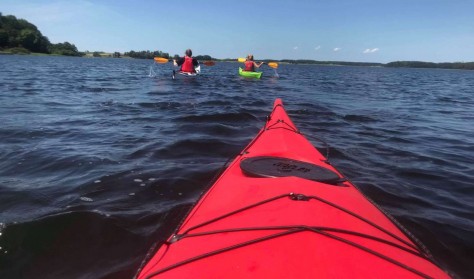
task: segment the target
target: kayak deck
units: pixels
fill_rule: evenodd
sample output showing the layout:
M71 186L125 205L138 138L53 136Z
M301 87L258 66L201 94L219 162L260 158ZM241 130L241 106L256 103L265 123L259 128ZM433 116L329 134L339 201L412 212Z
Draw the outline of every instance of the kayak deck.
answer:
M424 247L370 201L338 171L327 162L325 157L298 131L284 110L281 101L277 98L272 112L262 130L234 160L206 193L201 198L174 234L154 254L140 272L138 278L193 278L197 276L208 278L424 278L450 278L447 274L434 264L429 253Z

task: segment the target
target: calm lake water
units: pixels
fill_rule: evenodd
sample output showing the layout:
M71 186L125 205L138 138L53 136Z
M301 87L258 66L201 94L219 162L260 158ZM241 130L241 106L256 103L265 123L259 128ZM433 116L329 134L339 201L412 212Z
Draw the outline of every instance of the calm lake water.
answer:
M390 213L427 246L442 266L460 278L472 278L474 265L474 71L290 65L280 65L278 72L265 66L262 80L250 80L237 77L237 63L219 63L212 67L202 66L202 76L196 79L171 79L172 64L156 65L150 60L17 56L0 56L0 278L131 278L151 245L157 240L167 237L227 160L237 155L257 133L270 111L275 98L281 98L294 122L309 139L320 138L329 144L331 162L376 202ZM312 140L317 147L324 147L316 140Z

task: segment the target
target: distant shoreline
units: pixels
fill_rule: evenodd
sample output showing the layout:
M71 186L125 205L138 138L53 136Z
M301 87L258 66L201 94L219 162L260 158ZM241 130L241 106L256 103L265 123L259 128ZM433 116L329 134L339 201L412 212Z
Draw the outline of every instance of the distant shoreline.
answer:
M0 55L16 54L41 56L50 55L56 55L82 57L97 58L123 58L152 59L155 57L161 57L167 59L171 59L179 57L178 53L173 56L168 53L161 51L152 51L148 50L123 52L87 51L83 52L79 51L75 45L69 42L59 43L51 43L47 37L43 35L35 25L23 19L19 19L12 15L4 16L0 12L0 38ZM269 62L275 62L283 64L317 65L336 66L358 66L381 67L406 68L428 68L451 69L474 70L474 62L460 62L438 63L418 61L398 61L386 63L353 62L343 61L319 61L308 59L282 59L276 60L266 59L262 59L258 61ZM194 58L203 61L236 61L237 58L216 59L208 55L195 55Z
M297 60L283 59L280 60L264 59L258 61L269 62L276 62L281 64L294 65L308 65L331 66L355 66L376 67L399 68L446 69L474 70L474 62L450 62L440 63L417 61L398 61L386 63L368 62L329 61L305 60L301 59ZM114 53L100 52L84 52L84 55L78 57L95 58L115 58L138 59L145 59L143 58L135 58L128 56L121 55L120 57L114 57ZM13 52L8 50L1 50L0 55L21 55L44 56L65 56L65 55L25 52ZM222 59L212 58L209 60L220 62L237 62L237 59L228 59L230 58ZM96 53L96 55L92 54Z

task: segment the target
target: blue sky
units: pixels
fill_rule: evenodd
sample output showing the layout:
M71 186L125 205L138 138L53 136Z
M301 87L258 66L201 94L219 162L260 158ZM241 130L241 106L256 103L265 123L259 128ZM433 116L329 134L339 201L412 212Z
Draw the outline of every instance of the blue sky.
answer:
M232 58L244 56L248 53L253 53L256 59L306 59L339 61L386 62L401 60L413 60L437 62L460 62L474 61L474 0L310 0L306 1L250 0L215 1L211 0L192 1L188 0L159 1L143 0L128 1L120 0L68 0L0 0L0 12L4 15L11 14L29 21L54 43L67 41L75 44L79 50L99 51L160 50L172 54L182 54L186 48L192 48L195 55L207 54L217 58Z

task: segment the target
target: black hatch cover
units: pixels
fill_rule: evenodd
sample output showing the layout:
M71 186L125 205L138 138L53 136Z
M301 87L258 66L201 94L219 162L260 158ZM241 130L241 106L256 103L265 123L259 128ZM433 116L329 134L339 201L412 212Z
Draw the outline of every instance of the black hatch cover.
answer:
M329 184L336 184L345 180L332 170L309 163L287 158L267 156L260 156L258 157L254 157L243 159L240 163L240 168L246 175L256 177L264 177L268 178L293 176Z

